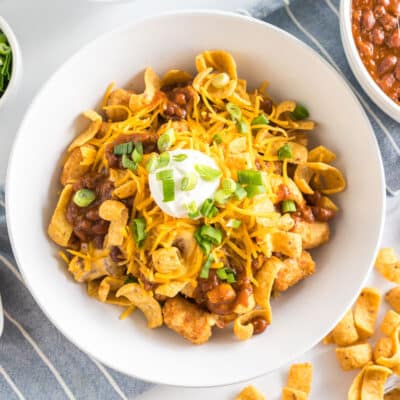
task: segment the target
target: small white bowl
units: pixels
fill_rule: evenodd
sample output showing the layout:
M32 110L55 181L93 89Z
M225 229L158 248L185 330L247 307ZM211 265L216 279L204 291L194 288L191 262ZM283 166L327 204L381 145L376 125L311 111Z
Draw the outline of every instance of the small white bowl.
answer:
M0 29L6 36L11 47L12 53L12 72L10 81L4 93L0 98L0 108L10 99L17 90L18 87L21 80L22 72L22 58L20 48L16 37L14 33L9 25L4 18L0 16Z
M352 9L352 0L341 0L340 11L340 26L342 42L347 59L352 70L361 86L373 102L383 111L399 123L400 121L400 106L387 96L369 74L360 57L352 33L352 17L351 13Z

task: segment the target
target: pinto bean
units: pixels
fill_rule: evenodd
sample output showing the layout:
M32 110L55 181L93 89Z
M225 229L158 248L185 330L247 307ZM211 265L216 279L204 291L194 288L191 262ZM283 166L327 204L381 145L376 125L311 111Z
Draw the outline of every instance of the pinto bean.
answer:
M264 318L260 317L257 317L250 321L250 322L253 326L254 330L253 333L256 334L260 334L265 331L268 325L268 323Z
M394 70L394 75L396 79L400 81L400 63L398 62L395 67Z
M334 218L336 214L335 210L317 206L312 206L311 209L316 221L325 222L327 222Z
M360 54L365 57L371 57L373 54L373 47L372 43L365 41L359 41L357 44Z
M377 71L379 76L382 76L389 72L391 72L394 68L397 62L397 57L393 55L387 55L387 56L383 58L383 59L378 66Z
M379 21L383 27L385 31L391 31L397 27L397 18L389 14L384 14L386 15L382 15L379 19Z
M375 27L372 32L372 41L375 45L379 45L383 44L385 38L385 34L382 28L380 27Z
M368 31L372 30L375 25L376 21L375 17L372 11L370 10L364 10L361 17L361 26L364 30Z
M387 44L389 48L396 48L396 49L400 48L400 34L399 30L395 30L387 39Z

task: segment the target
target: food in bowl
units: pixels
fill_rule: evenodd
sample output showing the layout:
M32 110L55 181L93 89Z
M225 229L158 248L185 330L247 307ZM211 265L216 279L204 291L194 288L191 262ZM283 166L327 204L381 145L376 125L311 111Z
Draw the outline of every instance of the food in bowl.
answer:
M177 69L168 70L161 79L150 67L144 71L145 91L140 94L110 85L103 99L101 113L91 110L83 113L91 121L86 130L78 135L68 148L61 174L62 190L48 229L49 238L64 248L60 253L74 279L87 285L88 294L101 301L125 307L122 317L126 317L137 307L146 315L149 329L165 325L195 344L209 341L213 325L222 329L233 322L233 332L241 340L264 331L271 322L270 296L286 290L315 271L315 263L308 251L329 241L329 223L339 211L329 196L344 190L345 180L341 172L331 165L336 155L322 145L309 150L307 132L313 130L315 125L305 107L293 101L274 102L267 93L265 81L257 90L248 91L246 81L239 78L234 58L226 51L214 50L201 53L195 59L196 75Z
M11 47L5 34L0 30L0 98L4 94L6 90L11 79L12 67L12 52Z
M398 104L400 103L400 31L398 19L400 15L400 3L396 0L352 0L352 31L355 43L362 61L368 72L385 94Z

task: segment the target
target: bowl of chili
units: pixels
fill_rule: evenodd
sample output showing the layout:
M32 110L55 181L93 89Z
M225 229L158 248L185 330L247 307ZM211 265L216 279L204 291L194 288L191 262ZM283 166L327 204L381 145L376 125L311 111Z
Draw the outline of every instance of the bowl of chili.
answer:
M371 99L387 114L400 123L400 29L399 25L400 9L400 2L396 0L342 0L340 13L341 37L347 59L354 74L362 87Z
M15 93L19 85L22 72L22 66L21 53L17 39L13 31L7 22L0 15L0 108L6 103L8 99L12 97L13 93Z

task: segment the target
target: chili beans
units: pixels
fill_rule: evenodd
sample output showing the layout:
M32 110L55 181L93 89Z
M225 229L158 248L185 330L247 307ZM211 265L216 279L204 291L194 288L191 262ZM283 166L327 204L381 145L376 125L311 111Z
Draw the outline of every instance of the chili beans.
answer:
M164 108L163 114L165 118L174 120L178 120L186 118L187 114L190 113L193 107L193 104L195 92L191 86L186 86L184 87L176 87L166 92L167 94L168 100Z
M400 2L397 0L353 0L352 25L353 36L361 58L369 73L385 93L397 103L400 104L400 61L400 30L398 18L400 15Z
M254 334L258 334L263 333L266 329L268 325L268 323L264 318L260 317L257 317L253 319L249 322L253 325L254 330L253 332Z

